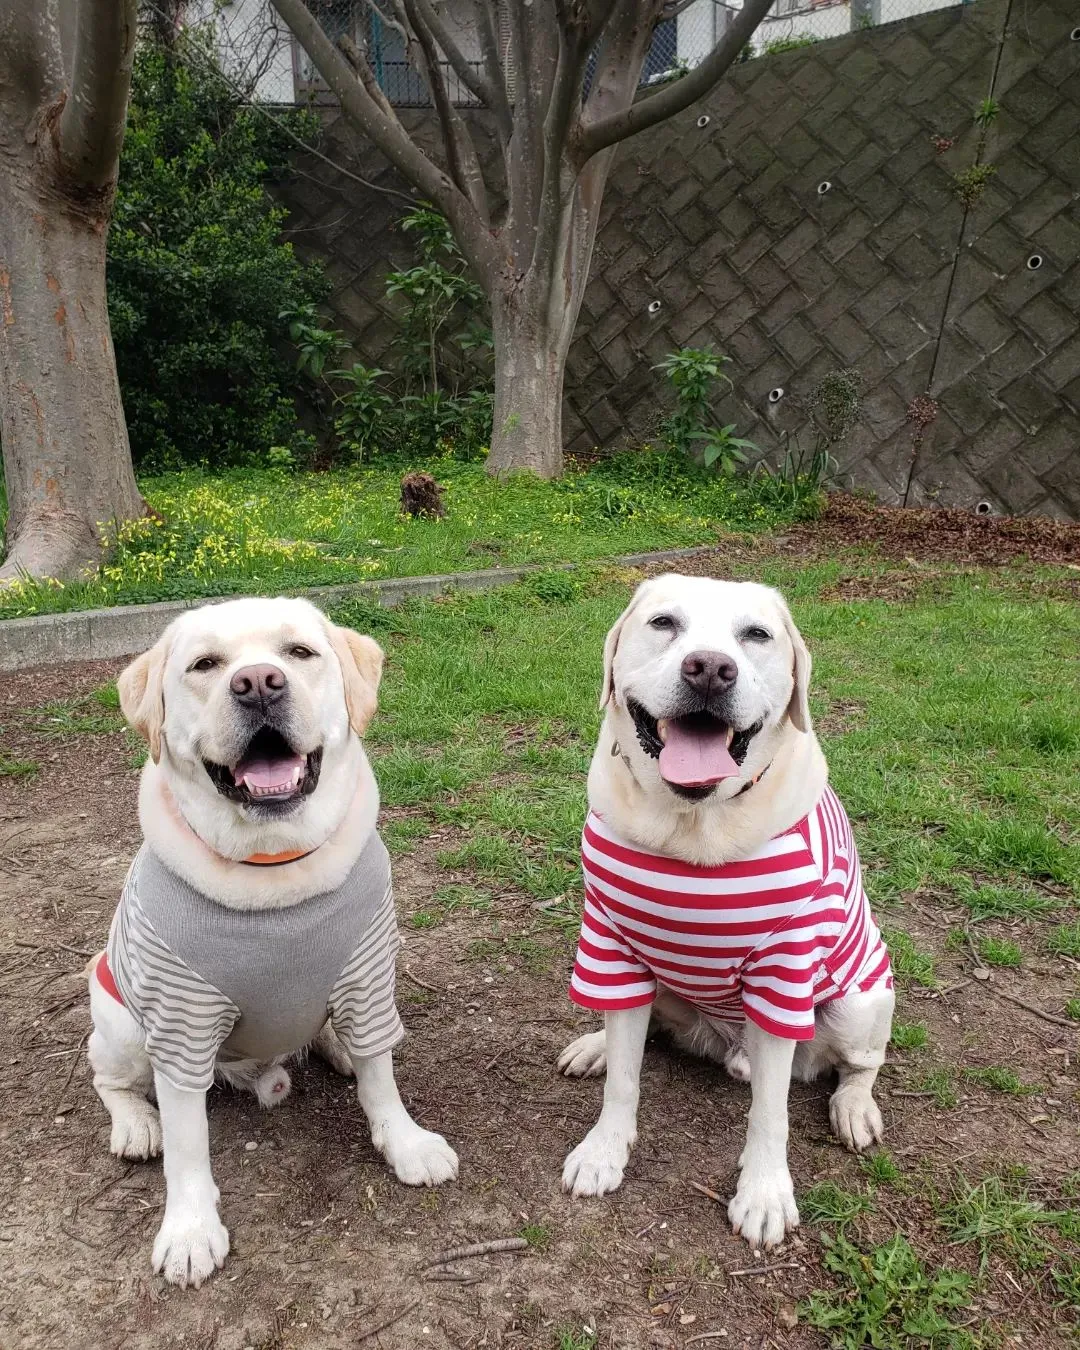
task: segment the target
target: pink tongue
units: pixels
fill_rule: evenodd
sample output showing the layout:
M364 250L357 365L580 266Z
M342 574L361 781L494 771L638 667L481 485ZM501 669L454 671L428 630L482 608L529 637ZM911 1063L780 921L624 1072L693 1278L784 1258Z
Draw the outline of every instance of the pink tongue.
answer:
M738 776L741 771L729 752L727 745L727 729L720 722L708 727L686 726L673 719L667 726L667 737L659 756L659 772L667 782L686 787L701 787L713 785L726 778Z
M265 792L279 792L289 790L296 786L303 773L305 761L303 756L291 756L282 758L254 758L241 762L234 771L234 780L238 786L246 784L249 789Z

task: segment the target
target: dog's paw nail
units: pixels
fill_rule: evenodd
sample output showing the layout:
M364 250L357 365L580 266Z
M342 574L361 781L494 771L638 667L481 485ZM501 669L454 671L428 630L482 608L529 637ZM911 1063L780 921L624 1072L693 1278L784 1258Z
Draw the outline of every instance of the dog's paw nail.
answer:
M568 1156L564 1166L562 1184L565 1191L578 1198L600 1196L617 1190L621 1184L629 1154L630 1142L618 1136L593 1139L588 1137Z
M754 1247L773 1248L783 1243L788 1232L799 1225L799 1217L790 1178L776 1177L742 1182L728 1207L728 1216L735 1234L742 1237Z
M133 1160L146 1160L160 1154L162 1149L162 1135L158 1111L148 1102L143 1102L138 1106L114 1117L110 1139L110 1152L117 1157Z
M407 1185L418 1186L435 1186L457 1178L459 1162L456 1154L443 1137L435 1133L418 1129L415 1136L387 1147L386 1156L398 1180Z
M884 1130L883 1121L878 1107L873 1098L864 1093L844 1095L841 1089L833 1097L830 1103L830 1119L834 1134L845 1147L860 1154L882 1140Z
M170 1283L183 1287L198 1287L223 1264L229 1250L229 1234L215 1213L202 1215L196 1214L167 1215L155 1241L152 1254L152 1268Z

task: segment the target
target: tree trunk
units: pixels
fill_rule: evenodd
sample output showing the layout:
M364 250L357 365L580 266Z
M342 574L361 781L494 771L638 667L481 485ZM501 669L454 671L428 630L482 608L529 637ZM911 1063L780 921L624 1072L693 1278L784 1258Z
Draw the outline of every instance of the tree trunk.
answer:
M23 575L73 578L101 558L101 527L142 514L145 507L134 480L105 300L106 235L113 204L137 28L135 0L52 0L47 4L0 0L0 436L7 493L6 555L0 580Z
M563 335L567 328L572 335L578 308L557 327L550 322L545 301L531 301L519 292L512 296L497 292L492 304L495 365L495 387L493 425L488 471L497 475L524 468L546 479L560 476L563 470L562 399L568 340Z
M82 212L39 183L40 164L25 182L22 172L12 176L0 200L0 427L9 514L6 531L6 555L0 578L20 575L71 577L100 560L102 526L142 515L145 507L135 482L118 383L106 302L105 275L107 212Z

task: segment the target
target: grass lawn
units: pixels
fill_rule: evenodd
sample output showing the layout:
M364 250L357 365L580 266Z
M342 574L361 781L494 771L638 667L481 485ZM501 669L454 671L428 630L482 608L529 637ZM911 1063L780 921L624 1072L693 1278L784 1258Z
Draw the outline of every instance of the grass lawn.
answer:
M729 479L697 469L671 454L640 452L610 459L549 484L525 474L497 483L480 465L447 459L424 464L444 487L447 513L442 520L415 520L399 514L399 484L406 466L370 466L324 473L290 473L283 470L237 470L214 475L191 471L142 481L145 497L160 516L124 525L108 559L94 580L73 584L23 582L0 590L0 618L168 599L243 593L268 593L314 585L374 578L448 573L513 563L583 560L711 542L722 532L760 530L782 524L796 514L769 482Z
M557 1188L562 1157L596 1117L600 1085L561 1081L552 1068L557 1048L590 1024L564 997L580 913L578 851L605 633L642 574L600 567L540 572L504 590L411 602L394 611L352 602L333 617L376 635L389 653L379 710L369 732L404 937L399 996L409 1034L400 1056L406 1095L461 1145L465 1165L457 1186L419 1197L389 1183L352 1142L349 1091L306 1070L294 1116L253 1119L238 1093L215 1104L222 1189L242 1240L229 1275L244 1274L244 1317L280 1314L279 1233L287 1231L298 1274L289 1335L303 1345L302 1329L339 1326L324 1289L353 1279L358 1258L433 1319L457 1317L452 1345L509 1328L505 1343L530 1350L685 1343L649 1339L660 1323L731 1345L878 1346L888 1350L1065 1344L1080 1324L1080 1103L1074 1069L1080 1018L1080 614L1065 570L894 564L851 550L834 558L777 556L766 542L752 555L694 560L693 569L765 580L783 588L815 659L811 703L836 786L852 819L873 904L890 940L899 993L893 1041L877 1090L887 1127L885 1150L857 1159L830 1141L824 1084L793 1086L790 1150L804 1227L780 1254L751 1253L730 1234L714 1198L732 1194L747 1094L712 1068L660 1046L647 1051L638 1148L616 1197L575 1206ZM109 676L116 668L86 667L76 690L60 671L22 681L0 726L0 801L14 805L8 908L21 907L3 961L30 961L48 983L50 943L88 951L104 931L115 899L113 883L136 845L133 768L144 751L123 730ZM479 1268L460 1315L409 1274L429 1248L518 1231L529 1243L528 1267ZM71 1097L82 1104L61 1129L90 1196L106 1185L103 1122L77 1069ZM112 1306L116 1272L133 1251L117 1243L101 1280L91 1272L77 1286ZM45 1043L66 1054L86 1029L75 1007ZM19 974L20 1020L31 1029L52 985L35 995ZM39 1094L54 1102L68 1062L44 1057ZM76 1253L76 1274L107 1245L112 1210L95 1219L93 1251ZM110 786L91 820L80 786L103 775ZM225 1320L233 1285L219 1278L205 1295ZM272 1129L281 1141L271 1154L239 1147ZM279 1174L295 1158L295 1198ZM394 1347L421 1343L411 1322ZM48 1253L70 1252L61 1229Z

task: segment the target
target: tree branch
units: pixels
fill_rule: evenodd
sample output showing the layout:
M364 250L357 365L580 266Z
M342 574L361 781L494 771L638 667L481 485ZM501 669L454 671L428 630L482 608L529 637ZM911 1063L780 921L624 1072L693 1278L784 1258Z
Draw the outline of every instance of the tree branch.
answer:
M421 53L423 70L442 129L448 164L453 179L461 191L467 196L485 225L489 225L489 213L485 187L475 146L469 133L449 96L439 58L434 36L421 12L419 0L402 0L405 14L414 33Z
M472 0L472 8L487 79L491 87L494 101L490 106L495 118L501 144L505 147L512 135L512 113L507 88L506 77L500 52L497 33L492 21L492 14L485 0Z
M388 119L400 124L395 111L377 81L363 52L347 33L338 38L338 47L342 52L368 94Z
M413 0L416 11L461 81L485 107L495 111L497 103L497 93L485 71L476 71L460 50L428 0Z
M689 73L651 96L640 99L627 109L595 121L583 128L580 145L585 160L606 147L628 138L684 110L716 84L736 58L769 10L774 0L745 0L743 8L736 14L720 41L710 54Z
M75 41L70 94L61 111L57 128L57 147L64 172L76 181L94 189L105 189L115 181L123 138L137 31L137 0L80 0L76 7Z
M420 150L397 120L389 118L353 75L348 64L302 0L270 0L339 101L346 118L366 134L416 188L439 206L450 222L461 248L476 274L489 289L500 262L496 242L468 197L455 185L445 171Z

